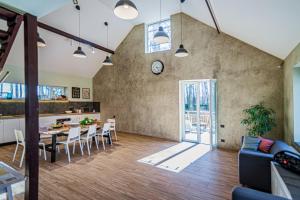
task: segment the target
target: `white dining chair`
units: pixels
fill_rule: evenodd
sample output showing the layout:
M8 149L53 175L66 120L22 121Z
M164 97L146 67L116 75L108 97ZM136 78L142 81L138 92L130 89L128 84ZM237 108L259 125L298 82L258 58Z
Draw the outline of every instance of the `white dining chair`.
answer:
M70 131L69 129L67 140L63 141L61 141L57 142L57 145L64 145L68 158L69 164L71 161L70 157L69 144L73 144L73 153L74 155L75 151L76 142L78 142L80 147L81 153L81 155L83 155L83 151L81 143L80 136L81 129L80 127L76 127L74 128L70 128Z
M113 117L113 119L108 119L107 122L110 123L110 131L114 132L115 138L116 142L117 141L117 137L116 126L116 121Z
M104 123L102 130L97 131L98 140L101 136L102 146L103 144L103 148L105 151L105 147L104 136L107 136L111 143L112 145L111 137L110 128L111 124L109 123Z
M88 154L90 157L90 150L92 146L93 139L94 137L97 149L99 149L98 144L99 140L98 142L98 137L96 133L97 129L97 125L96 124L94 125L90 125L88 131L86 135L80 137L81 141L83 141L83 147L86 144L88 150Z
M23 148L21 159L19 167L21 168L22 166L25 154L25 141L23 133L21 130L14 130L17 144L15 150L13 157L13 163L15 160L16 156L19 146L22 146ZM47 160L45 145L46 144L41 142L40 141L39 146L42 146L44 155L44 159ZM40 156L41 154L41 148L40 150Z

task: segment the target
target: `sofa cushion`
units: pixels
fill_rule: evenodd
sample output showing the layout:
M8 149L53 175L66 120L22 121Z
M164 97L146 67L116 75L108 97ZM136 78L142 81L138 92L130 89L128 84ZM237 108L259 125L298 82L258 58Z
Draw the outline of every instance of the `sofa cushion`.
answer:
M245 135L243 142L242 148L245 149L257 151L258 149L258 147L260 143L260 139L256 137L246 136Z
M296 153L296 154L300 152L297 152L294 148L290 146L286 143L282 141L278 140L276 140L271 149L271 153L274 155L279 152L282 151L288 151Z
M260 142L258 149L260 151L266 153L270 153L271 148L274 143L274 141L269 139L264 139L266 138L259 137L261 141Z

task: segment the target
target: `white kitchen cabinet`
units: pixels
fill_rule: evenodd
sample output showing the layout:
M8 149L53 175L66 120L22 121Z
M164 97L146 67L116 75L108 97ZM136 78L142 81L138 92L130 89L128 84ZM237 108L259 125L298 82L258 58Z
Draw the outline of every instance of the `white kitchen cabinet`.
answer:
M19 121L19 127L22 132L23 132L24 136L26 135L25 128L25 118L20 118Z
M4 143L12 142L16 141L15 135L14 131L15 129L20 130L20 119L18 118L16 119L7 119L3 120L3 139Z
M3 127L3 120L0 120L0 143L4 143L3 140L4 140Z

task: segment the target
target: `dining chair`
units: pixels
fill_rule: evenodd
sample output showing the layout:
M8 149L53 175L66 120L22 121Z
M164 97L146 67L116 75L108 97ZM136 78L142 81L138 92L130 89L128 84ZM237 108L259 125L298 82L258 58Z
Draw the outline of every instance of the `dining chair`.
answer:
M13 163L15 160L16 156L19 146L22 146L23 148L21 159L19 167L21 168L23 163L25 152L25 141L23 133L21 130L14 130L17 144L16 147L13 157ZM44 155L44 159L47 160L46 154L45 143L40 142L39 145L40 146L42 146ZM41 149L40 151L40 156L41 154Z
M69 164L71 161L70 157L69 144L73 144L73 153L74 155L75 151L76 142L78 142L80 147L82 157L83 155L83 151L81 143L80 136L81 128L79 127L72 127L74 128L70 128L70 131L69 129L67 140L63 141L61 141L57 142L57 145L64 145L68 158Z
M110 123L110 131L113 131L115 136L116 142L117 140L116 125L116 121L113 117L113 119L108 119L107 122Z
M98 131L97 131L96 135L98 136L96 137L101 137L102 144L103 146L104 151L105 149L104 135L105 136L107 136L111 143L112 145L111 137L110 128L111 124L109 123L104 123L102 130Z
M99 149L98 144L99 140L98 142L98 136L96 134L97 125L95 123L94 125L90 125L88 131L86 135L80 137L82 138L80 138L83 142L83 147L86 144L88 150L88 154L90 157L90 150L92 146L93 139L94 137L97 149Z

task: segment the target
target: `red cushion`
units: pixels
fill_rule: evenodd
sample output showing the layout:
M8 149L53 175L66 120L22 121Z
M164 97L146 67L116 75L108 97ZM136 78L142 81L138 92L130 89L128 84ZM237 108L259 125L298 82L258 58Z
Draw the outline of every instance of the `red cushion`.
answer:
M270 153L271 148L274 143L274 141L269 139L264 139L266 138L258 137L262 140L261 141L258 148L259 150L265 153Z

